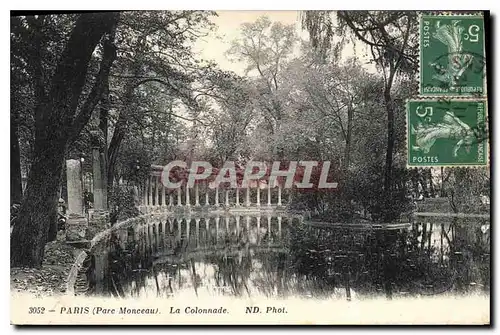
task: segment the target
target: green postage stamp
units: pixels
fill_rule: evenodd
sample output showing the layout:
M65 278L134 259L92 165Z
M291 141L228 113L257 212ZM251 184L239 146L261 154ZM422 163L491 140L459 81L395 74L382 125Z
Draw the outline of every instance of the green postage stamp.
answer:
M485 96L485 78L486 74L485 63L484 32L484 20L482 16L449 15L423 15L420 19L420 81L419 94L427 96Z
M411 100L407 102L407 123L408 167L470 166L486 166L488 162L488 151L487 108L486 100L461 100L424 99L420 100Z

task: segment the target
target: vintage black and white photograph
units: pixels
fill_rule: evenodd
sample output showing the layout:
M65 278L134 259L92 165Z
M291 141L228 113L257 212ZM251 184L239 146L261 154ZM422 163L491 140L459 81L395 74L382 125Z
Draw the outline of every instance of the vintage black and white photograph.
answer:
M491 249L490 244L490 135L487 70L489 64L489 11L238 11L146 10L142 11L10 12L10 274L11 324L257 324L389 324L490 324Z

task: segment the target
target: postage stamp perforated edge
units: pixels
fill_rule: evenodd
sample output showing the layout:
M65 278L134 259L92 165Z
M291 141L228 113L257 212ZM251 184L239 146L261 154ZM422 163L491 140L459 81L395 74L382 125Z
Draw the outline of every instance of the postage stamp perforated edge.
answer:
M406 159L406 169L431 168L463 168L482 169L490 167L490 144L489 112L487 97L480 97L476 98L470 97L459 97L459 98L447 96L443 97L435 97L437 96L426 97L416 96L405 100L405 111L406 115L405 120L406 136L405 140L407 152ZM485 162L481 164L476 163L466 164L437 164L431 165L424 163L420 163L417 165L409 165L410 157L410 132L409 109L410 102L427 101L435 101L446 100L461 101L482 102L485 104L484 113L487 137L486 140L486 149Z
M451 93L443 93L439 92L433 93L423 93L423 79L421 74L422 70L422 60L423 54L421 41L422 39L422 18L431 16L438 17L440 16L445 17L472 17L470 18L479 17L483 18L483 34L485 30L484 23L484 15L483 11L460 12L452 11L421 11L418 15L418 47L419 53L418 58L416 98L437 98L441 97L454 98L461 98L468 99L473 98L475 99L487 97L487 88L486 75L487 71L486 66L486 61L484 64L483 88L483 92L481 95L477 95L469 93L458 95ZM483 37L483 53L486 59L486 39Z

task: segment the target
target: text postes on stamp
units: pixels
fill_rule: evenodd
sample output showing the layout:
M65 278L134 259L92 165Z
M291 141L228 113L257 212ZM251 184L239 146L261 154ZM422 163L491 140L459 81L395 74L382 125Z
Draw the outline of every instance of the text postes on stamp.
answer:
M471 166L486 166L488 161L487 105L485 100L459 100L424 99L408 101L406 110L407 114L407 125L408 167Z
M423 15L420 20L420 94L428 96L485 96L485 77L486 73L484 47L484 20L482 16L438 15Z

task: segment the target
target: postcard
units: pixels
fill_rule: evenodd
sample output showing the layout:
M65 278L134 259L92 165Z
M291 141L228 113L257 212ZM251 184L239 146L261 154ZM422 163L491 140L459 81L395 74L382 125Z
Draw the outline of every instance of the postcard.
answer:
M11 12L11 173L10 268L11 324L20 325L490 325L491 250L490 219L491 174L487 68L491 51L489 11L172 11L43 12Z

